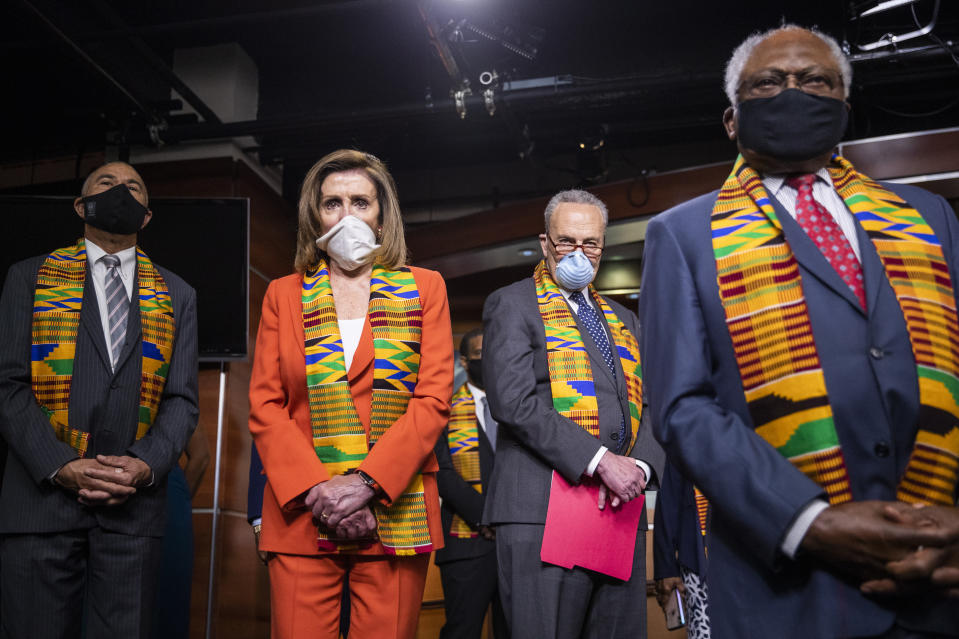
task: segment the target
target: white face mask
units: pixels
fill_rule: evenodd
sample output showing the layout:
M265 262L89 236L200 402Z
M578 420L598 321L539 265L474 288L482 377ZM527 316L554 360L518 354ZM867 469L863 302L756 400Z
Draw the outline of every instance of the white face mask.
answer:
M370 262L375 251L380 247L371 228L366 223L351 215L346 215L325 234L316 240L317 246L324 251L343 269L347 271L352 271Z
M592 282L594 275L593 265L582 251L576 250L564 256L557 264L555 270L556 283L566 290L571 292L581 290Z

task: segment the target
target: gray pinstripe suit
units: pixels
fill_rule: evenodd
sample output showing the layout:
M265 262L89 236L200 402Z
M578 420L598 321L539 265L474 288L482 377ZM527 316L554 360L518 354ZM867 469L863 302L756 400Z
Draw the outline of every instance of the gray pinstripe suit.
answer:
M147 463L156 476L153 486L138 489L125 503L115 506L85 507L71 494L47 480L58 468L77 457L73 449L58 440L37 404L30 385L32 307L37 271L45 255L19 262L9 269L0 304L0 431L10 450L0 493L0 561L2 609L0 637L28 638L79 636L82 613L88 639L106 635L128 637L145 636L149 626L148 608L153 599L153 583L165 518L167 473L178 459L197 422L197 357L195 292L176 275L158 266L173 299L176 327L173 356L157 416L147 435L135 442L142 355L139 306L131 303L126 340L114 374L110 367L94 287L88 272L77 337L69 410L70 426L91 432L90 457L98 453L135 456Z

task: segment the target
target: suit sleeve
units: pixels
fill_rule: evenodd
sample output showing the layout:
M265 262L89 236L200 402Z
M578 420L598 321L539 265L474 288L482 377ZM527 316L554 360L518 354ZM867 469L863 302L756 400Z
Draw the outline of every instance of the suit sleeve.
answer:
M643 285L640 298L641 340L646 388L654 432L670 459L688 479L700 487L724 519L742 534L742 543L754 550L772 568L780 561L779 544L796 515L807 504L824 492L763 440L734 412L722 404L712 380L712 356L702 306L688 261L670 227L657 217L648 226L645 248ZM704 290L715 291L715 279L702 283Z
M651 476L647 478L647 489L653 489L658 487L665 471L666 457L661 445L657 442L652 432L652 422L645 395L647 391L643 388L643 404L640 424L637 435L637 439L628 456L645 462L651 470ZM639 341L641 329L637 316L629 310L624 308L623 313L628 319L629 324L628 328Z
M372 448L359 468L377 481L390 501L406 489L416 472L431 458L438 438L449 418L449 404L452 394L453 366L453 349L451 325L445 283L439 273L415 268L414 275L420 293L423 322L420 347L420 365L416 384L404 414L391 425Z
M658 580L670 577L678 577L680 573L677 557L677 535L680 517L680 510L683 506L682 499L682 483L680 477L672 467L667 467L663 479L661 488L657 495L654 514L653 545L654 579Z
M249 427L264 467L269 472L268 481L280 505L287 510L299 506L296 500L318 483L328 480L330 476L317 456L311 440L300 428L290 413L290 392L285 386L281 374L281 342L293 341L293 336L281 332L279 308L281 297L278 281L272 281L264 298L256 342L249 391L250 408Z
M600 442L577 424L556 411L551 402L538 394L535 366L536 349L545 346L534 344L532 319L540 323L538 312L531 320L528 307L517 302L516 296L507 295L516 289L502 289L490 295L484 306L483 374L492 415L517 440L562 474L567 481L574 484L579 482L589 463L600 447Z
M266 481L266 477L263 471L263 465L254 443L251 448L248 488L248 502L247 519L251 523L262 516L263 501L263 497Z
M130 446L129 452L149 465L158 481L165 476L177 462L196 426L198 418L198 354L196 300L195 291L183 283L180 288L184 289L181 311L176 317L176 325L172 355L169 370L157 414L147 434Z
M36 483L40 483L63 465L77 458L76 452L68 445L58 440L48 419L41 411L32 390L31 381L32 312L36 272L32 262L23 262L12 266L8 272L0 301L0 431L9 448L10 453L16 455Z
M481 521L484 505L484 496L467 483L454 468L448 442L448 430L444 429L436 444L435 451L439 467L437 478L439 494L445 505L451 507L454 512L470 525L474 527Z

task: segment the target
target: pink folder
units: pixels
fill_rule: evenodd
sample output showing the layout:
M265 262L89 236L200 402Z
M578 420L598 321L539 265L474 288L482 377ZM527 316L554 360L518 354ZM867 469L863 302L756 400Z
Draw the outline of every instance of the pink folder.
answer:
M577 486L571 486L554 470L541 553L541 561L569 568L576 566L609 575L626 581L631 575L637 531L645 500L643 495L614 509L608 502L603 510L597 509L599 481L586 479Z

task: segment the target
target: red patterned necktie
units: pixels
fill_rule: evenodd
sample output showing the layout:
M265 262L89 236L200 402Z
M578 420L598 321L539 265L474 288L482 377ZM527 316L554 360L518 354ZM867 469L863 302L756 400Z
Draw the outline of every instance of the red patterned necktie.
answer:
M800 226L814 242L832 266L857 297L862 308L866 311L866 303L861 265L848 240L828 210L813 197L813 184L817 177L813 174L804 174L787 179L786 184L798 190L796 205L796 219Z

